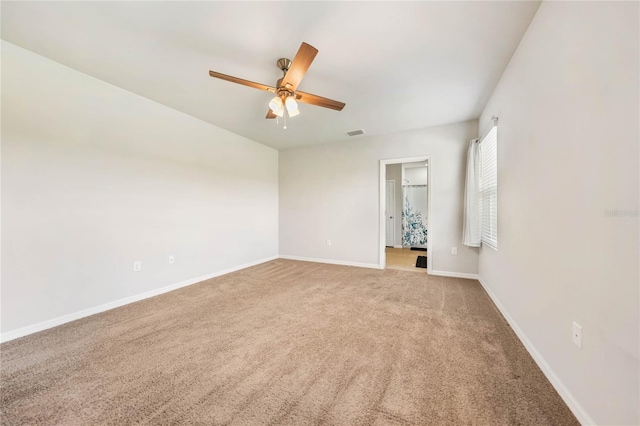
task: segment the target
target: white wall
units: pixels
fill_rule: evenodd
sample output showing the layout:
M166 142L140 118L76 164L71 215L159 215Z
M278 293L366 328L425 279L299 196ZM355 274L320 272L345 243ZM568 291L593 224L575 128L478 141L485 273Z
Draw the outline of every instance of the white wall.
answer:
M278 198L278 155L277 151L78 72L3 41L2 46L2 333L179 282L277 255ZM142 260L142 272L132 272L133 260ZM168 265L168 255L175 255L175 264Z
M639 49L638 2L543 2L481 117L480 124L481 134L488 132L492 115L499 116L498 139L498 252L482 247L478 270L485 282L583 411L582 420L611 425L639 424L639 231L638 217L605 217L605 209L639 209ZM571 341L571 321L577 321L583 328L583 346L581 351Z
M386 166L386 180L394 179L395 183L395 198L394 215L395 223L394 246L402 246L402 208L403 204L402 181L402 164L391 164Z
M461 123L379 136L364 137L344 142L320 145L280 151L279 188L280 253L284 255L379 265L379 160L425 155L431 155L431 173L432 209L431 228L433 269L452 272L477 273L477 249L462 246L462 215L466 151L469 140L477 136L477 121ZM458 246L458 256L450 255L451 246ZM325 243L328 239L332 241L331 247Z

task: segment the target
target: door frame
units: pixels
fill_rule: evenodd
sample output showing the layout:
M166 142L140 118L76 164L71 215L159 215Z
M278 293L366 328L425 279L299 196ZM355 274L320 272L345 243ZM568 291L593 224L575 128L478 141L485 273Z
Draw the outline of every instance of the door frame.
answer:
M425 161L428 163L427 190L428 209L427 226L428 233L427 252L427 273L432 273L433 255L433 240L432 225L433 221L432 206L433 181L431 177L432 163L430 154L421 156L410 157L380 160L379 165L379 258L379 267L384 270L386 266L386 256L385 252L386 242L386 220L385 216L386 194L386 165Z
M396 200L395 195L396 197L395 190L395 179L385 179L385 214L386 212L386 185L388 182L392 182L393 192L394 196L393 201L392 211L393 221L393 226L391 231L392 237L392 242L391 247L394 247L396 245L395 243L396 213L395 208ZM386 238L386 213L385 216L385 248L387 243Z

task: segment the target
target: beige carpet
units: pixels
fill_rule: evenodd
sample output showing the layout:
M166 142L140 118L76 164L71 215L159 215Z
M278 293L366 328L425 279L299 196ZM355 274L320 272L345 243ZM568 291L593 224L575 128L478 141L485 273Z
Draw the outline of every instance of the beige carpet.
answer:
M1 345L2 424L233 424L246 425L271 424L404 425L408 424L563 425L578 424L476 281L428 276L404 271L378 270L277 260L97 315Z

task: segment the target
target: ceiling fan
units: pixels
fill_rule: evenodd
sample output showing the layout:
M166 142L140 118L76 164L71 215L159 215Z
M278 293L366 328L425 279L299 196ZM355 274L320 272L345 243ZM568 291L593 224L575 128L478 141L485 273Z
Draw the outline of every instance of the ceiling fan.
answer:
M283 77L278 80L275 87L262 84L227 75L213 71L209 71L210 76L235 83L270 92L276 95L269 103L269 109L265 118L270 119L282 117L286 120L287 114L290 118L299 114L297 102L324 107L339 111L344 108L345 103L296 90L318 52L316 48L303 42L293 60L281 58L277 61L277 67L283 71ZM284 126L286 130L286 121Z

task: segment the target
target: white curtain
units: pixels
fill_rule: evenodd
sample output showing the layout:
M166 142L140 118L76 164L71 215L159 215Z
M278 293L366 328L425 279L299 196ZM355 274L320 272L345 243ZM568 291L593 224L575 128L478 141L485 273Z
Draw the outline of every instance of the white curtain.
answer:
M470 142L468 151L464 203L463 232L463 244L472 247L480 247L481 239L480 207L479 186L479 145L475 139Z
M427 234L427 185L412 185L403 187L403 199L404 199L402 223L402 245L406 247L422 247L426 248L428 235Z

